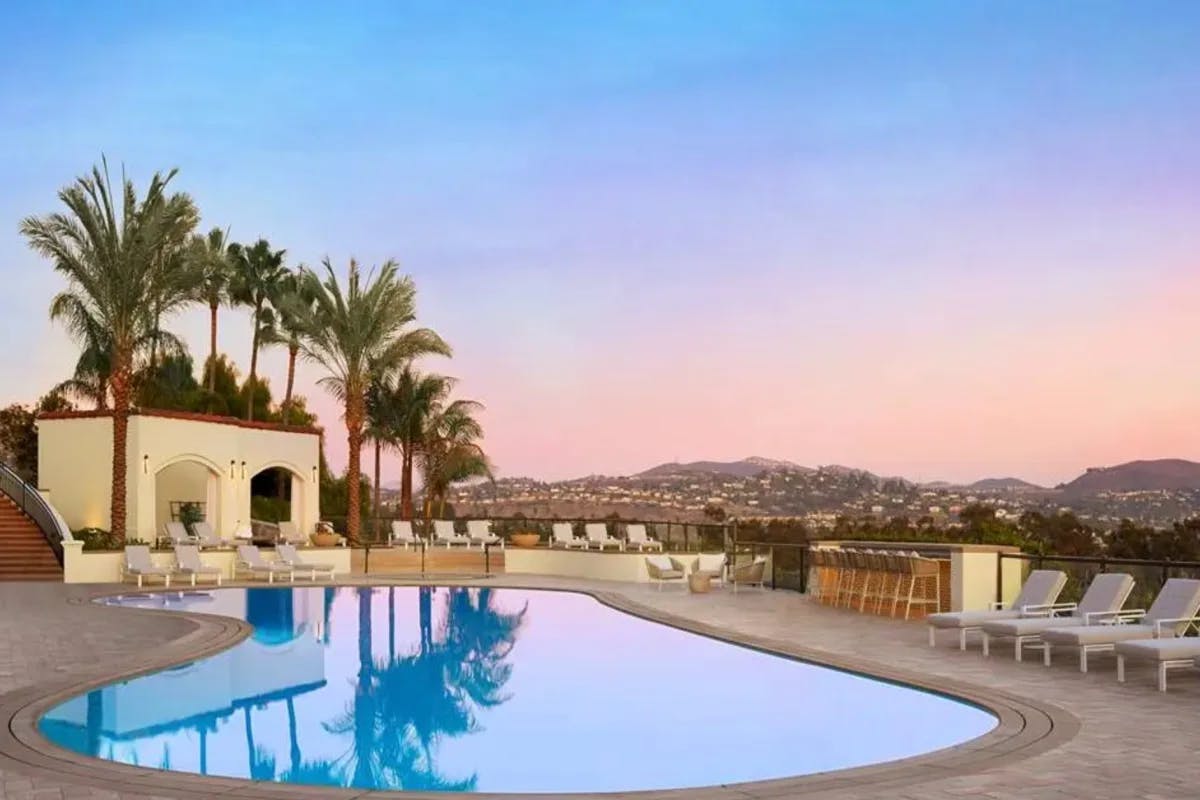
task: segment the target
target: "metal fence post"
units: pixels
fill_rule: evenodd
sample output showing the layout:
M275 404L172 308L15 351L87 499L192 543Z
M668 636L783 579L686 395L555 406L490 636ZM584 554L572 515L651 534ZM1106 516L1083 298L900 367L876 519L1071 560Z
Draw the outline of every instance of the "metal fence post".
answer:
M490 543L485 542L483 545L484 550L485 562L485 575L490 575Z
M808 547L800 548L800 591L803 595L807 593L807 586L808 574L807 559Z
M995 587L995 602L999 605L1003 600L1002 594L1003 582L1003 566L1004 552L997 552L996 564Z
M774 546L768 547L768 557L770 558L771 568L771 586L772 590L776 590L776 569L775 550Z

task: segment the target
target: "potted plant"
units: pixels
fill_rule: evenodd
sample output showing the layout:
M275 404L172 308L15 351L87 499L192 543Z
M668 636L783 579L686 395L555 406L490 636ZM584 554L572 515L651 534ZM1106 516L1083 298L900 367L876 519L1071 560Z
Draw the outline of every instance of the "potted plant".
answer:
M540 533L529 531L520 531L510 535L510 541L515 547L526 548L532 548L537 546L540 541Z
M311 538L313 545L317 547L333 547L337 545L341 537L335 532L331 523L327 522L318 522L316 526L315 531Z

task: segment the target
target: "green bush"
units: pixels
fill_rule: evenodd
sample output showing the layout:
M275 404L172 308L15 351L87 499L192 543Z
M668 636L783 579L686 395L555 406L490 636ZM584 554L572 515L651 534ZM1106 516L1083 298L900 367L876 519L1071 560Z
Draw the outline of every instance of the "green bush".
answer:
M122 544L117 536L109 531L93 527L88 527L71 532L74 538L83 542L83 551L116 551L122 549Z

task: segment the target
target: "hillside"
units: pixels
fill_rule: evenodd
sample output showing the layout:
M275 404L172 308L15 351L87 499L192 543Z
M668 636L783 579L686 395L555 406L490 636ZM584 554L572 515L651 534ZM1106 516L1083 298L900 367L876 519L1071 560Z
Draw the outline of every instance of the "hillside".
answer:
M753 477L767 470L780 470L811 471L811 469L790 462L754 457L733 462L701 461L684 463L670 462L658 465L633 476L639 478L653 478L702 473L717 474L735 477Z
M1164 490L1200 489L1200 463L1177 459L1158 459L1133 461L1111 467L1090 468L1081 476L1059 487L1066 494L1075 496L1108 492L1118 492Z
M998 491L1041 490L1045 488L1014 477L1007 477L1003 478L991 478L979 480L969 484L966 488L979 491Z

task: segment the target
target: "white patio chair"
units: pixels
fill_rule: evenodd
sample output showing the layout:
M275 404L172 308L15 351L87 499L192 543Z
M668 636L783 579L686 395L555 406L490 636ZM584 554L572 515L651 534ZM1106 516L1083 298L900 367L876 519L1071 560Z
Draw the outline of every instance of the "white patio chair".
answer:
M328 580L332 581L335 569L333 565L327 564L316 564L302 559L293 544L279 544L276 549L277 555L281 563L291 568L295 572L309 572L311 580L315 581L319 574L328 576Z
M206 521L198 521L193 526L193 530L197 540L198 545L202 548L222 548L228 545L214 530L211 524Z
M684 565L664 554L645 556L645 564L649 578L653 582L657 583L657 587L660 592L663 584L672 581L683 581L685 577Z
M165 538L169 540L172 545L191 544L197 544L197 538L189 534L183 522L179 521L169 521L164 524L164 532Z
M584 537L575 537L571 523L563 522L558 522L552 524L552 533L551 548L560 545L568 549L578 547L586 550L588 546L588 540Z
M471 539L467 535L459 534L454 530L454 522L451 520L434 520L434 538L436 542L443 542L449 550L454 544L460 544L469 547L471 543Z
M626 528L627 543L629 547L637 546L639 552L649 549L663 551L663 543L647 535L645 524L628 524Z
M480 545L481 549L486 545L492 545L499 544L501 549L504 550L504 540L491 531L491 520L469 520L467 523L467 535L471 543Z
M720 583L723 587L725 583L726 563L726 553L717 553L715 554L700 554L691 564L691 574L708 575L710 581Z
M420 544L420 540L414 534L411 521L407 520L393 520L390 525L390 537L389 541L392 546L399 544L407 550L411 544L415 549Z
M248 575L252 579L266 577L268 583L273 583L276 577L287 576L290 581L294 583L294 570L288 565L281 563L271 563L264 560L258 548L254 545L241 544L237 548L238 555L234 570L234 579L242 575Z
M619 551L624 551L625 547L625 541L609 536L606 523L601 522L597 523L585 523L585 532L589 548L593 545L596 545L598 549L603 550L609 546L615 546Z
M305 545L309 543L308 537L301 533L296 523L289 521L282 521L278 523L279 537L279 541L290 544L297 545Z
M198 579L208 578L214 580L219 587L222 581L222 572L220 568L215 566L205 565L201 561L198 547L194 545L175 545L174 551L177 564L176 575L189 578L192 586L196 586Z
M152 564L149 547L145 545L126 545L124 552L124 556L122 564L122 580L132 577L136 578L138 588L142 588L144 579L151 579L156 578L162 581L165 587L169 587L171 575L168 569Z

